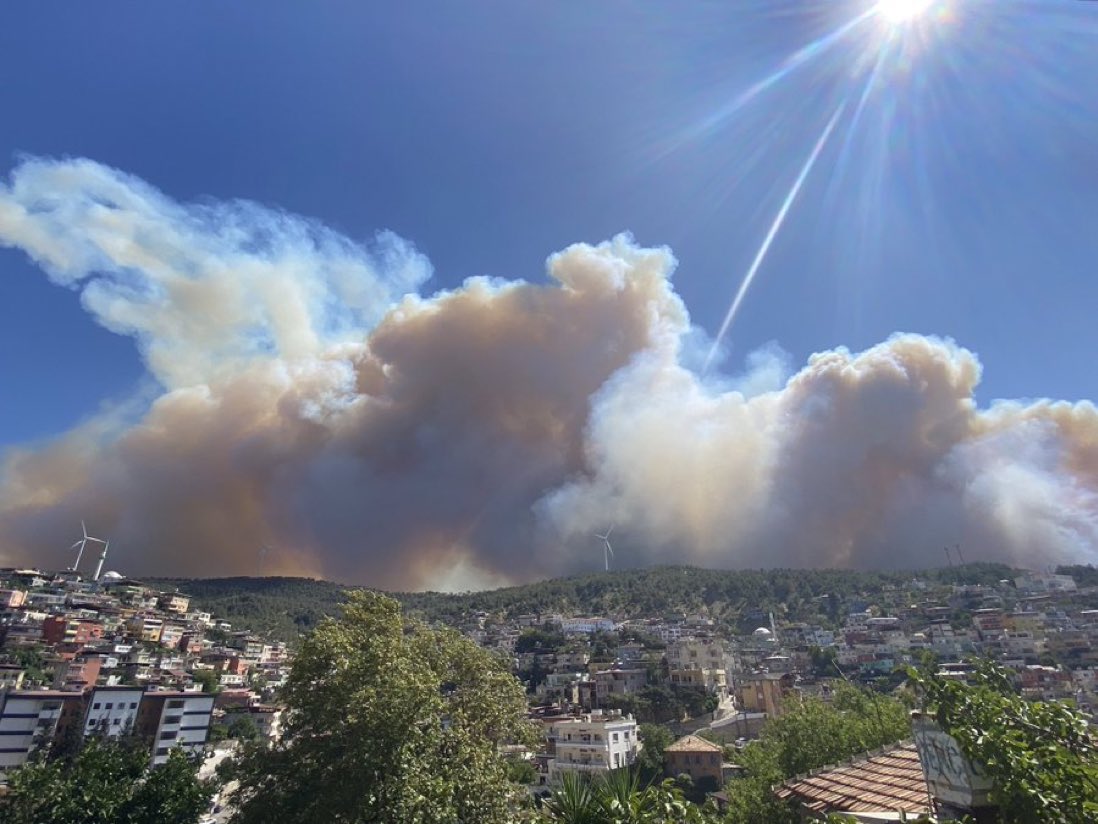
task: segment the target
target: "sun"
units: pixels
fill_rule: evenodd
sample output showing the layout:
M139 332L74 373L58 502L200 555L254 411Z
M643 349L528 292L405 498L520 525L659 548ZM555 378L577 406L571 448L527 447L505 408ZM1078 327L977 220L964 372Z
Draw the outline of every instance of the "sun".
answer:
M914 20L926 12L932 4L934 0L878 0L875 7L876 13L885 21L893 25L899 25Z

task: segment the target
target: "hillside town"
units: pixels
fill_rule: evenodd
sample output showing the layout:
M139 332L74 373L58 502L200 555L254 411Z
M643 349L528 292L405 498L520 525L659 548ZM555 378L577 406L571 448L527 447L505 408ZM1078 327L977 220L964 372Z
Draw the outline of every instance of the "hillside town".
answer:
M532 794L547 793L568 774L595 775L636 764L645 748L645 732L659 726L671 735L662 751L662 768L668 778L687 776L698 792L720 801L723 787L741 772L734 755L769 721L809 695L826 701L839 684L852 683L887 693L903 680L902 669L932 655L940 672L963 679L977 659L992 659L1009 668L1023 696L1043 700L1069 699L1089 715L1098 701L1098 588L1080 586L1070 575L1028 571L992 584L943 584L914 576L905 584L865 593L830 624L778 620L771 611L745 609L735 625L700 614L633 616L469 612L455 629L507 661L528 692L529 714L543 729L542 747L517 747L511 755L528 766L526 781ZM185 594L107 572L86 578L73 569L53 574L31 569L0 569L0 774L6 775L41 751L74 736L139 736L147 745L150 765L160 764L176 746L195 756L213 755L219 742L242 738L274 742L281 736L283 708L277 700L292 663L292 645L242 629L200 608ZM885 756L908 768L916 789L927 781L913 748Z

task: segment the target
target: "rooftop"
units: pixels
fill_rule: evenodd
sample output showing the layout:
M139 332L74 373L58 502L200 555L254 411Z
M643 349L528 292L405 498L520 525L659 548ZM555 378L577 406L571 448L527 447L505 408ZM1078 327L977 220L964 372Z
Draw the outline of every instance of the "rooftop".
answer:
M845 764L817 771L807 776L788 780L774 791L779 798L794 800L813 812L845 812L902 811L909 814L918 815L931 812L925 775L914 744L906 742L876 753L857 758Z
M690 734L682 737L665 748L664 752L712 752L723 753L722 747L699 736Z

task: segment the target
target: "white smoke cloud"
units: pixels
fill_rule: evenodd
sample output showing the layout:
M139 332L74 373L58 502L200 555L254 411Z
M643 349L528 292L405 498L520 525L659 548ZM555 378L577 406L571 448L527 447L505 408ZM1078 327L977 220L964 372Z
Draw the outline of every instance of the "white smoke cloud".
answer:
M51 442L11 449L0 466L0 560L60 565L81 519L112 540L113 563L127 572L204 575L294 572L385 586L463 588L595 568L603 561L592 533L614 522L618 563L690 562L713 566L917 566L941 562L941 545L962 542L967 558L996 558L1023 564L1095 559L1098 542L1098 413L1090 403L1000 403L981 411L972 397L981 373L976 356L946 340L903 334L859 354L838 350L816 354L798 371L776 346L752 355L742 376L699 378L697 354L706 348L670 282L675 262L667 249L641 249L626 235L596 246L577 244L549 258L547 284L477 278L428 298L416 295L431 267L408 243L386 233L365 247L307 220L244 202L181 205L132 177L85 160L27 160L0 187L0 243L26 252L58 283L80 290L85 306L101 324L135 338L164 391L140 415L109 410Z
M58 161L30 159L17 166L7 187L0 184L0 245L23 249L57 284L80 288L85 308L107 329L139 339L150 371L168 387L189 386L235 370L245 361L264 356L293 361L315 357L331 344L361 339L361 331L376 322L398 297L424 283L432 273L427 260L393 233L380 233L370 247L357 244L315 222L243 201L179 204L132 176L87 160Z

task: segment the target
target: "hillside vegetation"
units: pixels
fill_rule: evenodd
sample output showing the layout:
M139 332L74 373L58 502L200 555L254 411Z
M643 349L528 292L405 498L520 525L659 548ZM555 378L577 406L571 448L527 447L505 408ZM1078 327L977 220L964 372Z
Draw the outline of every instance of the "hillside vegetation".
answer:
M454 624L470 612L481 611L508 617L524 614L608 614L618 618L675 616L701 614L748 631L772 610L779 619L812 621L833 627L852 608L874 604L886 608L906 606L897 588L917 577L932 583L991 584L1016 573L1004 564L975 563L959 567L920 571L871 572L829 569L709 570L690 567L664 567L582 575L475 593L392 593L408 612L431 622ZM238 577L207 579L159 579L151 582L190 594L195 605L233 623L235 629L248 629L289 640L314 627L323 616L336 614L347 590L362 589L319 580L281 577L254 578Z

